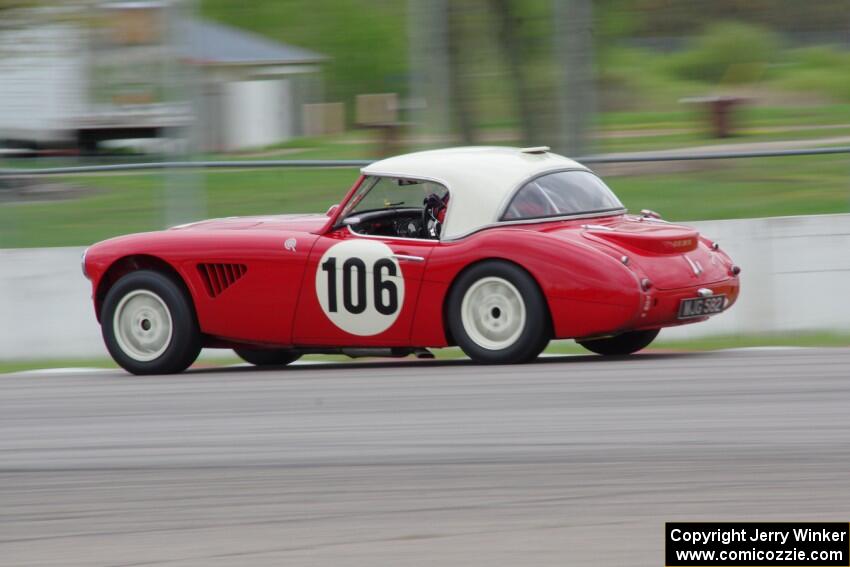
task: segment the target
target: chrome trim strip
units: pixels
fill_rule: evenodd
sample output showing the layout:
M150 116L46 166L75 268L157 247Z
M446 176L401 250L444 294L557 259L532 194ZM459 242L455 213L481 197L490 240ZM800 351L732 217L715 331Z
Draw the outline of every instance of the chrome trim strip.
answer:
M402 254L392 254L392 258L403 261L424 262L426 258L419 256L408 255Z
M658 219L650 217L636 216L636 222L649 222L653 223L672 224L671 222L663 219Z
M91 279L87 271L86 264L86 259L89 248L88 247L83 250L81 257L81 269L83 276L87 279Z
M692 260L686 255L684 257L685 259L691 267L693 272L695 276L700 276L703 271L698 261L696 262Z
M362 234L355 231L349 224L347 227L350 233L358 237L385 240L414 241L412 242L428 242L436 244L440 241L436 239L415 238L407 237L390 236L372 235Z
M571 215L567 215L556 217L549 217L534 219L524 219L505 221L498 221L478 228L469 232L461 234L452 238L441 239L442 242L449 242L456 241L483 230L491 228L517 225L534 224L591 218L597 218L622 215L627 213L627 208L595 213Z

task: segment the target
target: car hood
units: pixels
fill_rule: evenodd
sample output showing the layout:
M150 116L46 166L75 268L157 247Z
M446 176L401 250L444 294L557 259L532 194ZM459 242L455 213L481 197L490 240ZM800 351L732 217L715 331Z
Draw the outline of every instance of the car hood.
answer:
M330 221L328 216L321 214L288 214L282 215L231 217L205 220L172 227L168 230L216 231L225 230L243 230L247 229L258 230L266 229L273 230L284 230L315 233L321 230Z

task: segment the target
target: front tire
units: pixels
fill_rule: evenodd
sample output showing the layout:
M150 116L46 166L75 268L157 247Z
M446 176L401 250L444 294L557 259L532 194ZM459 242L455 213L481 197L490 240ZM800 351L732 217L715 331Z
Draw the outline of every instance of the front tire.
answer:
M256 366L283 366L291 363L300 358L301 354L285 349L248 349L241 348L233 350L240 358L247 362Z
M659 329L646 330L626 332L616 336L607 338L584 341L577 341L580 345L594 353L607 356L628 355L641 350L646 347L656 338L660 331Z
M148 270L140 270L126 275L116 282L105 297L101 317L102 334L107 348L115 361L127 371L138 375L179 373L186 369L196 360L201 348L201 337L193 305L185 290L176 282L164 274Z
M461 274L450 292L447 305L447 320L450 333L466 355L476 362L490 364L524 363L535 359L546 346L551 336L551 327L548 308L536 281L524 270L517 265L501 261L487 261L476 265Z

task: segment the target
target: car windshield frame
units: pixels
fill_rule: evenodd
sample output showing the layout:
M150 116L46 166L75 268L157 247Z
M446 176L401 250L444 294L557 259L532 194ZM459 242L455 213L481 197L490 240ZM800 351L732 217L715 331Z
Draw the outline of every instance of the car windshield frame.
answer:
M617 195L597 174L590 170L581 168L566 168L538 173L522 182L508 196L497 217L499 223L522 223L569 218L596 217L611 214L626 213L627 209ZM530 184L535 182L544 177L565 173L580 173L587 174L593 177L607 189L620 206L597 209L592 209L574 212L561 212L554 214L531 216L524 216L516 218L505 218L518 195Z

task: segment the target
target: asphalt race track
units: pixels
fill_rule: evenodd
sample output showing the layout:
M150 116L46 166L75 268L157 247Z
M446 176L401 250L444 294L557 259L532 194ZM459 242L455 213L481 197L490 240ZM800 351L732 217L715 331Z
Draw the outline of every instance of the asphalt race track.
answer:
M137 378L118 372L82 374L25 374L0 376L0 563L4 566L340 566L417 565L602 566L663 566L663 522L673 520L850 520L850 349L713 352L704 354L646 355L615 361L593 356L556 358L518 367L481 367L467 363L415 362L304 366L280 370L234 369L192 372L177 376Z

